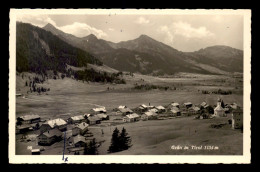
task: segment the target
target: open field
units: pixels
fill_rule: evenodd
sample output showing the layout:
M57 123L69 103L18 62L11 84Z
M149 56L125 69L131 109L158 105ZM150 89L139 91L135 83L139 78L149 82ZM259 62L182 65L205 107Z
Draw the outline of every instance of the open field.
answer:
M49 79L41 85L51 90L40 95L33 93L27 94L29 87L24 87L25 83L26 77L17 76L16 85L17 93L22 93L26 97L16 97L16 117L30 113L34 113L40 115L42 119L52 119L60 117L66 119L71 116L90 112L90 108L105 106L109 115L112 110L120 105L125 105L130 108L134 108L141 104L162 105L166 105L173 101L181 104L188 101L194 104L199 104L205 101L209 104L215 105L219 96L226 103L236 103L240 106L243 106L243 95L241 91L242 83L239 85L241 90L234 94L228 95L204 94L197 91L202 88L213 89L234 89L234 85L237 85L236 80L222 75L213 76L196 76L192 78L161 78L136 74L133 77L129 76L123 76L128 84L121 84L117 85L113 84L93 83L81 82L68 78L55 80ZM178 118L166 120L142 121L117 125L120 130L125 127L132 138L133 147L128 150L115 154L218 154L242 154L242 140L243 136L240 130L232 130L230 124L224 127L219 129L210 128L210 124L221 123L226 123L229 118L223 118L203 120L193 120L193 117ZM105 132L102 136L99 128L93 128L90 130L98 141L105 141L99 149L99 154L106 154L111 138L112 132L115 126L101 126ZM177 87L177 90L151 90L147 91L141 90L133 90L134 83L143 84L165 85L169 86L173 85ZM219 146L218 150L211 151L207 150L192 150L186 151L169 149L173 145L193 145L198 146L202 145ZM42 154L62 154L63 143L61 142L48 147ZM25 148L31 144L36 144L31 142L25 143L17 141L16 150L16 154L27 154Z

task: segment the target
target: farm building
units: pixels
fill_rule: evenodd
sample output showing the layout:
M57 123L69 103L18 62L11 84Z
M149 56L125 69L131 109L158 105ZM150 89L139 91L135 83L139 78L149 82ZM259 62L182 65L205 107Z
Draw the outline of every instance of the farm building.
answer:
M191 107L192 107L193 104L190 102L185 103L183 104L187 109Z
M132 122L139 121L140 120L140 116L138 114L134 113L132 114L126 115L126 122Z
M155 113L151 111L143 113L146 115L149 120L152 119L157 119L158 114Z
M39 115L24 115L26 116L21 116L17 118L17 122L19 122L23 124L28 124L37 123L41 121L41 119Z
M181 112L180 111L177 107L173 107L173 109L172 107L170 111L173 116L181 116Z
M84 116L82 115L77 115L79 116L75 116L68 118L68 123L71 124L85 122L86 120Z
M37 137L38 141L38 144L41 145L50 145L58 141L62 140L62 132L56 128L55 128L51 130L49 130L41 134Z
M16 126L16 134L25 133L33 129L30 124L26 124L22 125Z
M88 131L88 127L89 125L87 123L83 122L79 124L76 124L72 129L72 134L73 136L78 135L78 134L83 135Z
M47 121L48 122L43 123L40 127L41 134L42 133L52 129L57 128L61 131L65 131L67 128L66 124L67 126L67 124L63 119L59 118L56 119Z
M74 137L73 138L73 143L75 147L84 147L87 142L88 142L85 137L81 136L82 135L78 135Z
M105 107L101 107L103 108L94 108L91 110L95 113L94 114L106 113L106 111Z
M97 114L97 117L102 120L109 120L109 116L105 114Z
M157 106L156 109L157 109L159 113L165 112L166 110L163 106L159 105L161 106Z
M235 129L242 129L243 127L243 110L242 108L238 108L234 110L233 109L232 118L232 128Z
M101 119L97 116L91 116L87 119L87 123L90 125L100 124L101 123Z
M133 111L129 108L122 108L124 109L119 109L119 113L122 115L127 115L133 113Z

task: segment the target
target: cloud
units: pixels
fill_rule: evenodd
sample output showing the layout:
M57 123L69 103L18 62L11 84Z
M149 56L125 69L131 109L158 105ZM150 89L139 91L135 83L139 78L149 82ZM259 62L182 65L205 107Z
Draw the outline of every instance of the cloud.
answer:
M99 38L107 37L107 34L103 31L101 30L84 23L75 22L69 25L61 26L57 26L56 22L51 19L48 15L29 15L25 14L27 15L21 15L17 16L17 21L20 21L26 23L30 23L39 27L42 27L49 23L56 27L57 29L61 30L66 33L69 33L76 36L81 37L88 36L86 35L92 34L96 35Z
M107 37L107 34L103 31L90 26L88 24L84 23L74 22L74 23L70 25L67 25L60 27L57 28L67 33L69 33L79 37L83 37L89 35L89 34L93 34L97 36L98 38Z
M139 17L135 22L135 23L140 24L148 24L151 22L149 20L143 17Z
M189 23L183 22L179 21L181 22L177 22L173 23L171 27L172 27L174 34L184 36L182 37L191 38L198 38L213 37L216 35L205 28L207 27L202 26L197 28L191 26Z

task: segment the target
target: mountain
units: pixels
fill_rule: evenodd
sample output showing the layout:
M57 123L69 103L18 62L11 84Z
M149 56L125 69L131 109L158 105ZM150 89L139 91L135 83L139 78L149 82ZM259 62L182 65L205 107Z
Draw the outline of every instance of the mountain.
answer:
M74 47L68 43L62 40L58 37L50 32L38 27L25 23L17 22L16 29L16 68L18 72L22 72L27 71L39 73L44 73L48 70L52 70L61 72L65 71L67 65L70 65L78 67L86 67L88 63L98 65L102 65L101 61L91 54L78 48ZM49 25L47 27L51 28L53 26ZM55 32L55 27L51 29ZM63 34L58 32L55 34Z
M228 46L216 45L218 46L213 46L205 48L206 49L201 49L192 53L189 53L189 55L191 55L193 60L198 62L201 63L207 63L222 70L230 72L242 72L243 70L243 51L238 49L233 48Z
M48 24L43 27L44 30L48 31L57 36L61 39L76 47L84 50L93 54L103 53L111 51L113 48L110 46L108 44L105 40L99 39L95 36L96 35L91 34L85 37L81 38L75 36L64 32L56 28L53 25L49 24Z
M49 31L68 43L74 46L89 52L93 54L108 66L122 71L139 72L143 74L156 74L160 75L167 74L173 74L177 72L185 72L211 74L228 74L234 72L243 72L243 52L244 51L225 46L215 46L188 53L179 51L146 35L141 35L137 38L133 40L118 42L120 43L115 43L98 38L92 34L82 38L77 37L63 32L48 23L44 28L44 29Z

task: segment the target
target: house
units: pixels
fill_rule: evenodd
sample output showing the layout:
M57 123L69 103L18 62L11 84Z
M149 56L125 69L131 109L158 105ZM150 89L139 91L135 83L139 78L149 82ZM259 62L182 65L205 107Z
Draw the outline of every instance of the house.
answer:
M68 118L68 122L69 124L73 124L77 123L86 122L86 120L84 116L82 115L77 115L79 116L75 116Z
M19 122L23 124L28 124L37 123L41 121L41 119L39 115L24 115L26 116L21 116L17 118L17 122Z
M220 99L217 103L217 106L214 110L214 115L212 116L217 117L221 117L226 116L224 108L223 109L221 105L221 101Z
M144 113L150 121L151 118L152 119L157 119L158 114L155 113L151 111L146 112Z
M82 135L78 135L74 137L73 138L73 143L75 147L84 147L87 142L88 142L85 137L81 136Z
M173 109L172 107L170 111L173 116L181 116L181 112L180 111L177 107L173 107Z
M83 123L77 124L72 128L72 135L74 136L80 134L80 135L84 135L88 130L88 126L90 126L85 122L81 122Z
M133 111L131 109L127 108L125 108L121 109L123 108L119 109L119 113L121 113L121 115L127 115L133 113Z
M141 120L145 121L148 120L148 116L146 114L142 114L141 116Z
M243 110L242 108L238 108L234 110L233 109L232 116L232 128L235 129L242 129L243 127Z
M187 110L187 114L188 116L197 114L197 113L194 108L195 107L189 107Z
M106 111L105 107L101 107L103 108L94 108L91 110L95 113L94 114L106 113Z
M40 126L40 129L41 133L45 132L52 129L57 128L61 131L65 131L67 128L67 124L63 119L59 118L58 118L56 119L55 119L47 121Z
M138 114L134 113L132 114L126 115L126 122L132 122L139 121L140 120L140 116Z
M62 132L56 128L55 128L51 130L49 130L47 131L42 133L37 137L38 141L38 144L41 145L50 145L54 143L62 140Z
M109 116L105 114L98 114L96 115L99 119L104 120L109 120Z
M191 107L192 107L193 104L190 102L185 103L183 104L187 109Z
M158 111L158 113L161 113L166 111L166 110L163 106L159 105L161 106L157 106L156 108Z
M92 116L88 117L87 122L89 125L94 125L102 123L101 122L101 120L98 116L94 115L96 116Z

